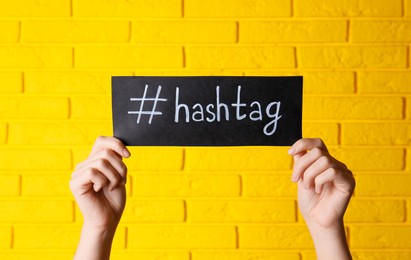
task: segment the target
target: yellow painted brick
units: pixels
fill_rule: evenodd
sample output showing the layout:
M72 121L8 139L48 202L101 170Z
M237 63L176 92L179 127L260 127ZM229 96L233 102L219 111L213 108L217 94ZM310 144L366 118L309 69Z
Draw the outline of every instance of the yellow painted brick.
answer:
M92 67L99 68L113 68L117 69L128 68L178 68L183 66L183 52L181 47L173 46L108 46L77 46L75 49L75 67L80 68L88 68Z
M0 55L3 59L0 59L0 67L13 68L71 68L73 64L73 51L71 47L43 46L0 46Z
M120 251L113 250L111 254L112 258L115 259L134 259L155 260L190 260L190 256L188 252L173 252L175 251L170 252L166 251L154 252L137 252L128 250Z
M187 221L195 223L236 223L240 222L251 223L279 223L296 222L296 209L294 200L267 200L257 199L251 200L189 200L187 203Z
M239 70L229 70L219 69L215 70L211 69L208 70L204 69L194 69L180 68L182 69L164 70L154 70L139 69L135 70L135 75L144 76L244 76L243 72Z
M46 251L48 252L38 251L32 251L28 252L11 250L4 252L0 252L0 258L3 259L11 260L32 259L52 260L59 259L65 259L69 260L73 258L74 253L72 252L54 252Z
M406 0L405 3L405 15L409 17L411 16L411 0Z
M352 250L352 255L353 259L364 260L407 260L411 259L411 251L407 250L403 251L397 251L387 250L381 249L383 250L362 251L358 251Z
M73 202L70 200L0 200L0 206L3 212L8 212L5 214L0 214L0 222L8 222L19 223L23 222L27 223L50 222L71 222L73 219ZM51 215L50 210L53 210L52 214ZM29 216L26 214L30 212Z
M303 122L303 137L307 137L312 138L316 137L320 138L324 141L327 146L337 145L339 144L339 140L340 128L338 124L334 123L311 122L310 122Z
M6 149L2 148L4 149L0 149L0 170L49 170L67 170L71 169L71 162L72 160L70 151L65 149L32 149L34 148L26 149Z
M3 17L59 17L69 17L71 13L71 0L62 0L58 1L50 0L44 0L40 1L36 0L16 0L11 2L3 1L0 4L0 16Z
M397 20L355 20L350 23L350 38L352 42L369 42L373 43L384 42L411 42L411 36L409 32L411 31L411 21Z
M112 76L133 76L133 72L117 71L26 71L24 74L24 91L28 93L59 93L82 94L86 93L101 94L111 94L111 82Z
M403 149L387 148L349 148L331 152L336 158L340 160L348 166L348 168L355 172L356 171L373 171L378 172L391 171L396 171L403 170L405 165L404 158L405 160L405 154Z
M0 72L0 79L1 77L2 81L0 84L0 93L21 93L22 91L22 86L23 80L22 73L20 72L10 71L6 72Z
M411 248L411 239L410 241L411 225L369 225L365 226L350 226L350 244L352 248L368 248L372 249L381 248L388 248L392 249L403 248Z
M128 200L122 219L122 223L131 223L154 222L183 222L185 218L185 206L183 201L177 200L139 200L134 199Z
M132 176L132 188L133 186L132 196L143 197L236 197L240 195L241 189L241 181L238 175L224 175L224 173L217 173L212 175L208 174L195 174L191 175L183 174L171 174L165 175L154 172L150 174L138 173Z
M110 120L112 117L111 96L106 96L96 97L94 96L86 97L75 97L71 98L70 117L74 119L89 119Z
M128 231L128 248L133 249L194 249L196 248L203 249L236 248L236 231L234 226L192 225L181 224L172 226L164 225L151 225L129 226Z
M47 197L72 197L69 187L69 182L71 178L71 173L63 174L59 172L44 174L38 173L24 174L22 178L22 196L34 197L38 196Z
M5 144L8 138L8 125L6 124L0 124L0 144Z
M9 132L8 143L15 145L61 145L65 144L72 145L80 145L85 144L89 145L93 144L97 136L108 136L112 134L112 125L109 123L103 124L98 122L94 123L66 123L63 122L59 123L11 123L9 127Z
M353 0L329 1L325 2L320 0L311 0L309 1L299 0L294 3L295 16L314 17L344 17L349 16L353 17L357 16L362 17L379 17L402 16L402 0L392 0L388 6L386 0L365 0L361 1Z
M208 148L191 147L186 148L185 163L185 169L196 171L201 170L212 171L216 171L261 170L287 170L291 169L292 159L288 154L286 148L270 147L237 147L215 148Z
M374 71L370 72L358 72L358 91L361 93L411 93L411 88L410 84L411 80L411 72L407 71Z
M346 223L387 223L404 222L406 218L406 212L405 201L401 200L367 200L354 198L350 203L346 213L344 219Z
M300 260L300 257L298 253L292 252L265 251L256 251L258 252L250 251L246 251L240 250L242 251L238 251L232 252L234 251L216 252L200 252L194 251L192 254L192 259L195 260L211 260L209 259L218 260L276 260Z
M4 226L0 226L0 249L6 249L11 247L12 243L12 228L10 227Z
M12 175L5 173L0 173L0 196L16 196L20 195L20 191L21 179L20 175Z
M184 16L189 17L239 17L287 17L291 15L291 1L287 0L279 0L275 1L265 0L211 0L207 1L195 0L184 0Z
M131 154L130 158L125 159L126 164L130 170L157 170L161 171L165 170L172 171L177 171L182 169L183 165L183 158L184 152L182 148L174 147L128 147Z
M403 119L403 112L404 102L402 98L398 97L357 97L353 96L351 97L305 97L303 104L303 119L316 119L318 120L331 119L343 120L346 119L377 119L381 120L386 119Z
M407 65L407 50L405 46L323 46L319 47L315 46L304 46L297 48L298 66L301 68L347 68L351 69L356 68L405 68Z
M411 97L408 97L406 100L406 107L405 111L406 115L405 115L408 120L411 120Z
M239 25L239 43L256 43L301 42L345 42L347 38L347 22L343 20L316 21L310 20L299 21L297 20L289 20L285 21L241 21Z
M182 0L160 0L154 1L136 0L132 1L124 0L89 0L87 1L75 0L73 6L73 16L94 17L124 17L128 18L133 17L139 18L158 17L164 18L165 17L182 17Z
M304 226L288 225L266 225L252 226L239 226L239 248L241 249L245 248L250 249L297 249L305 248L305 249L313 247L308 229Z
M247 69L266 68L295 68L294 48L290 47L248 46L231 46L217 47L211 46L207 47L201 46L196 47L186 47L186 51L187 67L190 68L201 69L215 69L219 68L224 69Z
M0 43L7 43L16 42L19 40L20 32L20 27L19 22L15 21L0 21L0 31L2 32L0 35Z
M291 182L291 173L287 175L279 175L275 173L271 174L243 174L243 195L246 197L290 197L288 196L295 197L297 193L297 188L295 184Z
M133 29L132 33L133 37L133 41L140 43L159 43L157 42L166 43L235 43L237 39L237 26L235 22L227 21L209 21L187 20L163 20L159 21L137 21L133 23Z
M127 42L130 38L130 22L126 21L83 20L82 20L28 20L22 22L22 42L33 43L55 43L78 42Z
M355 192L356 196L411 196L411 190L408 188L411 187L411 175L407 174L397 174L385 173L387 174L360 175L356 176L356 190Z
M69 110L69 104L66 98L57 98L29 97L8 97L2 96L0 99L0 118L27 119L59 118L63 119L68 118Z
M262 70L250 70L245 72L245 76L303 76L303 90L304 94L351 94L355 92L355 76L353 72L331 71L323 71L319 72L305 71L292 72L288 71Z
M347 145L411 145L411 124L407 123L344 123L342 126L342 144Z

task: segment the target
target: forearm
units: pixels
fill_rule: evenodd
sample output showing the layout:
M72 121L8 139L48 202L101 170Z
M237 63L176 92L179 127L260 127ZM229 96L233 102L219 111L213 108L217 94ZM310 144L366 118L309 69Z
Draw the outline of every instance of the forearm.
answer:
M83 227L81 233L80 241L74 257L75 260L105 260L110 258L111 247L115 232L116 229L106 229L98 230L84 226Z
M331 227L327 228L321 227L315 224L308 224L309 229L314 243L318 260L326 260L330 259L337 260L350 260L352 259L350 251L347 242L343 221Z

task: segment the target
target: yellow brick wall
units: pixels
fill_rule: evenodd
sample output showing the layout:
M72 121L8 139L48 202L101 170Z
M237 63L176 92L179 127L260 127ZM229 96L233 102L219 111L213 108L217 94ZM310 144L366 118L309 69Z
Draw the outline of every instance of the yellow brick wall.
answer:
M67 186L74 165L85 158L97 135L112 135L110 101L111 75L304 75L304 101L303 132L306 137L322 137L335 155L354 171L358 185L346 216L348 237L355 259L411 259L411 70L410 66L411 22L411 0L168 0L13 0L0 3L0 259L70 259L76 246L82 219ZM289 181L292 163L284 148L166 148L132 147L132 158L127 160L130 171L128 188L128 203L115 240L112 259L172 259L176 260L241 259L315 259L313 247L296 205L296 186Z

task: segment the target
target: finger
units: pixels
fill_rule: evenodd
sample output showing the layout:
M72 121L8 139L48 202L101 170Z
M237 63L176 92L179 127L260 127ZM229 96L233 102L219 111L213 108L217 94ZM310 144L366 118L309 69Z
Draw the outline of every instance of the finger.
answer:
M89 167L95 169L101 173L102 175L108 179L108 181L107 185L110 190L112 190L116 187L121 183L122 183L122 178L118 172L116 170L109 162L109 161L103 158L99 158L95 160L91 162L90 161Z
M314 186L314 179L319 175L326 171L327 169L331 168L335 168L339 167L339 165L337 161L331 157L329 156L321 156L306 169L303 174L303 186L307 189L309 189L313 184Z
M328 153L328 150L326 146L322 140L318 138L303 138L294 143L288 152L291 155L295 155L316 148L323 150Z
M70 183L70 187L73 193L73 194L82 195L86 193L92 188L96 192L100 191L108 182L108 179L97 170L98 169L92 168L90 168L85 171L84 171L80 174L77 175L77 177L71 179Z
M77 172L81 171L82 169L90 167L92 162L102 159L106 160L115 170L121 177L125 185L125 183L127 171L127 167L126 166L122 160L114 151L108 149L106 150L101 150L92 155L85 161L79 164L78 164L76 168Z
M302 153L298 154L299 155L294 156L294 164L292 176L292 181L296 182L297 181L301 178L306 170L316 161L321 157L325 155L324 151L318 148L314 148L314 149L302 155Z
M124 144L118 139L113 137L109 137L101 136L96 139L96 140L91 152L91 155L99 151L100 150L106 149L110 149L114 151L119 155L126 158L130 157L131 154Z
M315 180L315 190L317 194L321 193L325 184L330 183L335 183L339 178L342 182L344 178L343 175L339 169L333 168L329 168L321 174L316 177Z

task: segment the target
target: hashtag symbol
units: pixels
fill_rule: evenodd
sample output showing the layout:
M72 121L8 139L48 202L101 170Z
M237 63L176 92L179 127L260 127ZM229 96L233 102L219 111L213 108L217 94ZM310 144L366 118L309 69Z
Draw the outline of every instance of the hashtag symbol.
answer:
M161 86L158 86L156 96L155 98L149 98L145 97L147 96L148 85L145 85L145 87L143 97L139 98L130 98L130 101L140 101L140 109L137 111L128 111L128 114L136 114L138 115L137 120L137 124L139 124L140 123L141 115L150 115L148 123L151 124L154 115L162 115L162 112L158 111L156 111L157 102L159 101L163 102L167 101L167 99L161 98L159 98L161 90ZM144 111L144 105L146 101L150 101L154 103L153 104L151 111Z

